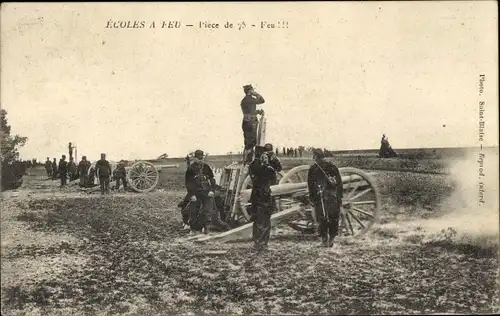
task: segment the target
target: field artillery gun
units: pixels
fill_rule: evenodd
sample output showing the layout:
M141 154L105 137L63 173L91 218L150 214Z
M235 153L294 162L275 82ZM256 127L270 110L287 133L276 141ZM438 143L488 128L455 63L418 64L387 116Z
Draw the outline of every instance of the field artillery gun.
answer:
M139 193L146 193L152 191L157 186L161 172L168 168L179 168L179 164L156 165L148 161L136 161L130 166L126 166L128 187L133 191ZM93 169L95 170L95 163L92 163L88 171L90 176ZM118 164L116 163L110 163L112 170L115 170ZM90 188L91 192L99 190L99 187L94 187ZM115 181L111 181L109 185L111 189L115 185ZM97 184L100 182L97 176L95 179ZM79 183L79 179L72 182L75 183Z
M359 169L350 167L338 168L342 177L344 191L339 224L339 235L336 239L347 239L358 238L365 234L379 220L380 210L380 196L376 181L372 174ZM216 235L200 236L189 238L200 242L216 240L221 242L225 242L243 238L248 238L251 233L252 227L249 211L252 182L248 172L248 165L242 162L235 162L223 168L220 183L220 192L223 202L221 207L226 221L234 228ZM314 209L309 197L307 176L310 165L300 165L288 171L278 173L279 184L271 186L271 193L276 202L276 208L271 217L272 226L287 220L292 228L303 233L314 233L318 223ZM265 136L266 118L262 115L259 120L258 137L258 145L263 146L265 142Z

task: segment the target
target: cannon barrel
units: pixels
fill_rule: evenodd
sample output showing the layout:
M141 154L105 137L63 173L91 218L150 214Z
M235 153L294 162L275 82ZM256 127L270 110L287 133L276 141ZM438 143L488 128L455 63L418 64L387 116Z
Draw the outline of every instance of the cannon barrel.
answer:
M308 190L308 186L307 182L302 182L300 183L291 183L279 184L271 186L271 195L274 196L286 195L296 193L302 191L307 194ZM345 189L347 187L352 183L359 182L365 182L361 176L355 175L351 175L347 176L342 176L342 181ZM241 194L245 197L249 197L251 193L251 189L241 190ZM369 173L372 175L375 173Z
M168 165L154 165L154 166L156 170L160 170L166 168L178 168L181 166L178 164L170 164ZM125 167L126 170L128 170L133 167L131 166L129 167Z

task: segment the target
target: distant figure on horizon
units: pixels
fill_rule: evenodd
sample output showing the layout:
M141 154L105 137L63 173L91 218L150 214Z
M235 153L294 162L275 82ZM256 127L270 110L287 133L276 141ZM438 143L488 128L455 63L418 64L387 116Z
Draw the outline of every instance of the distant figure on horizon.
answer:
M380 149L379 152L379 157L382 158L387 158L396 157L398 156L396 152L394 151L389 143L388 139L384 133L382 136Z

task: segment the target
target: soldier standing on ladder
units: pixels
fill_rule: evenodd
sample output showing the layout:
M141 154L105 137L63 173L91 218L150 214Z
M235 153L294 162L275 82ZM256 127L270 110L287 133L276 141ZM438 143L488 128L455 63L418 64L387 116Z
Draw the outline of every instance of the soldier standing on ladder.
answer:
M241 107L243 114L242 128L244 136L244 144L245 148L244 153L246 163L250 163L252 161L254 148L257 144L257 133L258 123L257 114L263 114L263 110L257 110L257 104L263 104L265 101L263 97L255 91L251 84L243 86L245 96L241 102Z
M314 149L313 154L314 163L310 168L308 174L308 187L311 199L314 205L316 216L319 222L319 233L322 240L321 246L328 247L333 247L334 238L338 235L340 208L342 204L343 190L342 178L338 169L333 163L324 160L325 155L321 149Z

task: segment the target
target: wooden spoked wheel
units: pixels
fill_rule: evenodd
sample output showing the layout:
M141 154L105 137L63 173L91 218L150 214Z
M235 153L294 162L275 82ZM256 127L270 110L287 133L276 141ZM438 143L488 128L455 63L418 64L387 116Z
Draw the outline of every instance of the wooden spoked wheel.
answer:
M128 180L131 188L135 191L141 193L149 192L155 188L159 180L159 173L155 166L151 162L139 161L132 165L128 172Z
M357 238L362 236L379 220L380 212L380 197L378 188L375 179L370 175L364 171L356 168L349 167L339 168L343 181L344 189L339 224L339 234L337 239L342 239ZM307 175L310 165L302 165L292 169L281 179L280 184L293 182L294 183L307 181ZM306 216L306 222L311 219L317 225L318 221L312 204L303 204L303 209L301 213Z
M294 167L290 170L284 175L279 182L279 184L294 183L302 183L307 182L307 178L310 165L302 165ZM299 202L302 204L302 208L299 212L304 218L309 219L314 212L312 205L309 203L303 203L303 200ZM298 202L297 200L291 197L281 197L278 206L289 204L292 204ZM307 195L305 200L308 200L308 193Z
M291 183L300 183L307 182L307 179L308 171L310 167L309 165L302 165L293 168L286 173L281 179L278 184Z
M380 197L378 188L375 179L364 171L356 168L348 167L338 168L343 179L343 186L344 190L340 214L338 235L337 239L342 240L362 237L374 224L378 222L380 214ZM317 223L316 213L312 212L315 223Z

